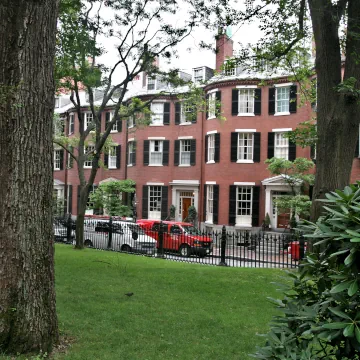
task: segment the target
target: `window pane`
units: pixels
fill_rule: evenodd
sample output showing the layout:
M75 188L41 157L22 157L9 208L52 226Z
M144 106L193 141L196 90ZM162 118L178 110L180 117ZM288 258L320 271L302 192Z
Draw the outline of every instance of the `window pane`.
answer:
M162 164L163 150L163 141L157 140L153 141L150 141L150 156L149 163L152 165L160 165Z
M254 113L254 89L240 89L239 92L239 113L242 114L250 113Z
M181 140L180 153L180 164L185 165L190 165L190 140Z
M208 161L214 161L215 157L215 136L214 134L210 134L208 138Z
M238 216L245 215L251 215L252 205L252 187L239 187L241 186L237 187L237 214Z
M279 87L277 88L276 89L276 112L280 113L283 112L289 112L289 104L290 88L288 87Z
M276 133L275 136L275 144L274 157L279 158L288 159L288 153L289 145L288 138L286 138L284 137L284 133Z
M253 134L251 133L239 133L238 136L238 160L252 160L253 158Z

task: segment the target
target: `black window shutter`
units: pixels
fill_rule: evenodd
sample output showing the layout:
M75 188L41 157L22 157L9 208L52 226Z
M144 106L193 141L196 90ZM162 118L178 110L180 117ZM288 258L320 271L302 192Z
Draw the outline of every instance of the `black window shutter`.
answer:
M207 203L207 185L204 185L204 192L203 197L204 201L203 206L203 219L204 223L206 221Z
M289 145L288 160L293 161L296 159L296 143L292 142L289 138Z
M169 165L169 140L164 140L163 143L163 158L162 165Z
M161 218L162 220L166 220L168 216L168 186L162 186L161 204Z
M215 113L216 117L220 117L218 116L221 115L221 91L217 91L216 94L216 104Z
M231 162L235 162L237 161L238 149L238 133L236 132L232 132L231 135Z
M106 130L110 121L110 112L106 112L105 117L105 130Z
M143 158L143 165L149 165L149 161L150 141L148 140L144 140Z
M181 104L180 102L176 102L175 105L175 125L179 125L180 124L181 110Z
M147 185L143 185L142 200L142 218L144 219L148 219L148 191L149 193L148 187Z
M205 138L205 163L209 162L208 161L208 141L209 135L206 135Z
M72 185L68 185L68 197L67 208L67 212L71 214L72 212L72 194L73 190L72 192L73 187Z
M60 150L60 170L63 170L64 168L64 150Z
M108 160L109 154L108 153L104 153L104 163L105 167L108 167Z
M309 196L310 200L313 200L313 192L314 186L313 185L309 185Z
M73 163L74 159L73 158L70 154L69 152L68 155L69 159L68 166L69 170L71 168L73 168ZM71 153L74 153L74 148L73 146L69 146L69 149Z
M253 161L256 162L260 162L260 148L261 134L260 132L256 132L253 134L254 138Z
M254 97L255 95L254 104L254 114L257 115L261 115L261 92L262 94L261 88L256 88L254 91Z
M275 133L271 132L269 132L268 135L268 153L267 158L270 159L274 157L275 138Z
M296 113L297 109L297 85L294 85L290 86L290 98L289 109L290 113Z
M215 162L219 162L220 160L220 133L216 133L214 134L215 140L215 151L214 158Z
M239 103L238 105L239 90L237 89L233 89L232 92L232 114L233 116L237 116L238 114L238 109Z
M179 165L180 149L180 140L175 140L174 153L174 165L177 166Z
M359 135L356 143L356 144L354 157L358 158L360 154L359 153Z
M136 141L134 141L133 144L133 152L132 161L132 165L135 166L136 164Z
M116 121L117 127L117 132L122 132L122 121L120 117L119 116L118 114Z
M209 105L209 95L206 95L206 119L208 119L209 115L208 117Z
M229 225L235 225L236 221L236 190L237 186L235 185L230 185L229 194Z
M116 168L119 169L120 169L121 165L121 145L118 145L116 148Z
M269 88L269 102L268 107L269 105L268 112L271 115L275 114L275 102L276 104L275 98L275 94L276 90L273 86L273 88Z
M164 103L164 107L163 120L163 124L165 125L169 125L170 123L170 104L171 103L168 102Z
M213 185L213 224L218 224L218 219L219 201L219 185Z
M129 145L130 147L129 143L130 144L128 141L126 148L126 165L130 165L129 158Z
M252 210L252 226L259 226L259 208L260 190L260 186L254 186L252 189L253 193Z
M191 141L190 139L190 164L191 166L195 166L196 162L196 139L192 139Z

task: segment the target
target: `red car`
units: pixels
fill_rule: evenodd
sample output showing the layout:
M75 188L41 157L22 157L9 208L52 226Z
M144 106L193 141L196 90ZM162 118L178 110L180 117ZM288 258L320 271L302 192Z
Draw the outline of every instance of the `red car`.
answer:
M213 249L212 238L201 234L201 233L193 224L181 222L153 220L142 219L136 221L144 230L146 234L156 239L157 241L157 248L159 248L159 243L158 241L159 237L158 233L160 228L160 223L162 223L164 232L163 239L163 246L164 250L180 253L181 256L187 257L193 254L203 257L211 253Z

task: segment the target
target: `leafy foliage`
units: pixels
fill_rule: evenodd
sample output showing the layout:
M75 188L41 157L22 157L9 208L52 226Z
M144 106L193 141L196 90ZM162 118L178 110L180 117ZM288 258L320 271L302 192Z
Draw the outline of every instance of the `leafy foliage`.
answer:
M109 181L101 184L95 191L90 194L90 203L92 203L92 208L103 208L109 216L130 216L132 211L131 207L124 205L122 199L123 193L131 193L135 192L135 181L129 179L123 180Z
M266 346L258 348L254 357L261 359L280 359L313 360L318 359L349 360L359 359L360 351L360 294L359 290L360 269L360 181L356 184L346 187L343 191L337 190L326 195L324 215L315 223L305 222L298 227L304 232L307 239L315 242L314 249L317 253L309 254L302 264L298 273L288 272L289 276L293 279L293 284L286 289L284 300L272 300L283 314L272 319L271 330L266 336Z
M316 144L317 138L317 128L316 124L315 119L311 119L313 120L306 121L301 123L299 123L298 127L293 130L294 131L287 132L284 136L294 143L303 148L307 147L308 146L313 146Z

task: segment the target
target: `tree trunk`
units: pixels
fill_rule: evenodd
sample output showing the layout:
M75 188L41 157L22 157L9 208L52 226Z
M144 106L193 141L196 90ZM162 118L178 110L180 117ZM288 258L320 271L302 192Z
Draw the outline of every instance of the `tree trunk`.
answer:
M58 341L58 326L56 314L54 280L54 250L52 216L53 168L53 148L52 144L54 93L53 65L54 59L57 9L57 0L2 0L0 4L0 156L1 160L0 177L0 344L0 353L50 352L54 343Z
M316 45L316 69L318 85L317 108L317 131L318 135L317 148L317 159L314 192L314 199L324 198L325 194L336 189L342 189L349 184L355 148L358 136L360 111L358 100L348 93L340 92L335 89L342 81L342 73L340 43L338 32L339 24L336 16L331 15L333 9L330 1L324 0L308 0L310 9ZM344 79L351 77L360 79L360 66L356 62L356 58L360 52L360 40L355 38L360 36L360 31L357 25L360 21L360 11L354 0L349 0L348 14L349 18L347 41L347 51ZM316 220L322 213L322 203L314 200L311 214L312 220ZM359 79L354 88L359 89ZM349 33L354 34L358 35L349 37Z

